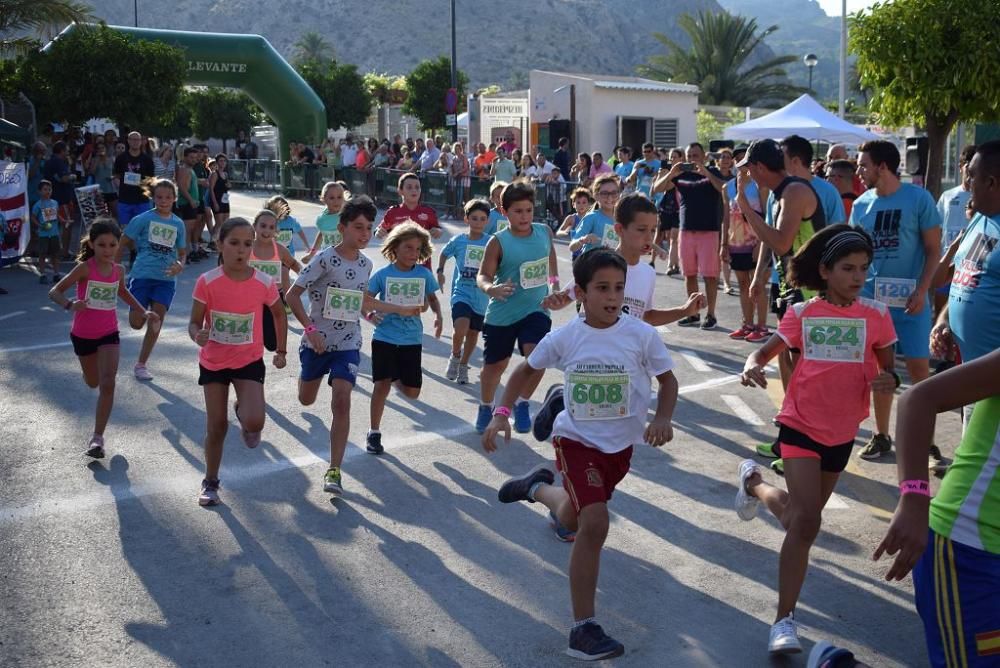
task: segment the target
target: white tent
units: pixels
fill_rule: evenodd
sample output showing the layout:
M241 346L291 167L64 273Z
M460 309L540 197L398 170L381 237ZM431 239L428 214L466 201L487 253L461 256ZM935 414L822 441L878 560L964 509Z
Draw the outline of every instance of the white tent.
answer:
M840 118L823 107L807 94L804 94L784 107L764 116L727 128L724 132L725 139L743 140L766 139L779 139L795 133L812 141L820 140L830 143L841 143L856 144L869 140L879 139L879 136L859 126L854 125Z

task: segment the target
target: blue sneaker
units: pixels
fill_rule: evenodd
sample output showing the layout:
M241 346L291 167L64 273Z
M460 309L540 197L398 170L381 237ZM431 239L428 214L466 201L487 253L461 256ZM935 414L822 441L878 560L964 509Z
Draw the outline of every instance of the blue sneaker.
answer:
M514 422L514 430L518 433L529 433L532 429L532 424L529 412L529 401L520 401L515 404L513 412Z
M484 433L492 419L493 413L493 409L490 405L481 405L479 407L475 428L476 432L481 434Z
M532 432L535 439L541 442L547 441L551 435L555 418L564 409L563 384L556 384L549 387L547 391L541 407L537 412L532 423Z
M623 645L606 634L600 625L594 622L589 622L571 630L569 641L569 646L565 653L573 658L589 661L594 661L616 657L624 654L625 649Z
M557 539L563 542L575 542L575 532L568 529L563 525L561 523L552 511L550 509L549 516L549 522L556 535Z

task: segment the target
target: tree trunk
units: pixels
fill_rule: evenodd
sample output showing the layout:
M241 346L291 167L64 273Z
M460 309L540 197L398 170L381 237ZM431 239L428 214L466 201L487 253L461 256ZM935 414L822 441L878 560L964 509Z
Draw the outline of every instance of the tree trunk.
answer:
M928 149L926 171L924 178L924 186L931 194L935 200L940 196L944 165L945 152L949 135L957 122L958 114L954 109L945 116L933 116L929 114L926 117L926 124L928 143Z

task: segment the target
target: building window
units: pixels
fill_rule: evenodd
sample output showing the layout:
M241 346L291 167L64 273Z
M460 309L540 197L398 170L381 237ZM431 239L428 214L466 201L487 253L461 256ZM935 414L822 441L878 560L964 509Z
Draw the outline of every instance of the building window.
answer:
M653 143L658 147L665 147L669 148L678 146L678 119L653 119Z

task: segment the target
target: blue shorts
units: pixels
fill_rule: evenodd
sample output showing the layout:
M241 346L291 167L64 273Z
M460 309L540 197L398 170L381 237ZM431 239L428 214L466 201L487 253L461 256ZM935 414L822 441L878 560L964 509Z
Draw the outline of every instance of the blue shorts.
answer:
M119 200L117 208L119 222L123 231L134 217L147 211L153 208L152 203L148 200L145 202L136 204L120 202Z
M303 381L314 381L329 373L328 383L332 385L333 379L341 379L355 385L360 362L360 350L337 350L321 353L317 353L309 347L302 345L299 350L299 355L301 368L300 377Z
M451 312L453 324L458 318L467 318L471 321L469 326L470 330L478 332L482 331L484 322L484 314L478 313L467 303L459 301L451 304Z
M930 358L929 340L932 323L932 308L929 304L925 304L925 308L918 314L914 316L907 315L900 308L891 308L890 313L898 339L897 350L904 358L925 359Z
M164 280L140 278L130 278L127 284L129 290L139 303L148 309L153 302L158 303L169 309L175 294L176 288L175 282L171 280Z
M524 349L526 345L538 344L551 329L551 319L545 312L535 311L513 324L501 326L485 323L483 327L484 341L484 363L489 364L503 361L511 357L516 341L521 356L526 356Z
M1000 556L947 539L930 530L927 549L913 570L916 607L924 625L930 663L933 667L968 666L972 668L983 668L1000 666L1000 584Z

